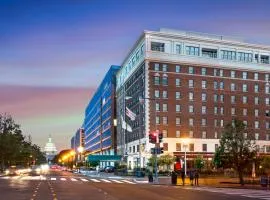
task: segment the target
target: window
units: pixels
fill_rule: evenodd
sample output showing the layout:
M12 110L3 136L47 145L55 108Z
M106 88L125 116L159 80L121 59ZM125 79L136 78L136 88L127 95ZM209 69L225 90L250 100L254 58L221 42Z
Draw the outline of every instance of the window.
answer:
M238 55L238 59L239 61L248 62L252 62L252 54L250 53L238 52L237 55Z
M167 64L163 64L162 69L163 72L167 72L168 71L168 67Z
M188 73L189 71L189 74L194 74L194 68L192 67L187 68L189 69Z
M180 79L178 78L176 78L175 83L178 88L181 84Z
M160 83L160 77L158 76L154 76L154 85L159 85Z
M236 52L234 51L223 50L219 51L221 52L221 58L223 59L232 60L236 60Z
M218 149L218 144L215 144L215 151L219 150Z
M259 105L259 98L257 97L255 97L254 100L255 105Z
M255 124L254 122L255 129L259 129L259 121L255 121Z
M151 50L154 51L165 52L165 43L155 42L151 42Z
M133 153L135 153L135 146L133 146Z
M178 65L176 65L175 70L176 73L179 73L181 71L181 67Z
M223 115L224 115L224 107L220 107L220 114Z
M168 151L168 143L163 143L163 147L164 151Z
M247 96L243 96L242 99L243 104L247 104Z
M181 54L181 45L180 44L176 44L176 52L177 54Z
M243 79L247 79L247 72L242 72L242 77Z
M181 123L180 117L176 117L176 125L180 125Z
M176 137L180 137L181 135L179 130L177 130L176 133Z
M193 105L189 105L189 113L193 113L194 111L194 106Z
M254 80L258 80L258 73L254 73Z
M160 111L160 104L158 103L156 103L156 109L154 110L159 111Z
M259 133L255 133L255 140L259 140Z
M224 125L224 120L222 118L220 121L220 127L223 127Z
M214 114L217 115L218 113L218 108L216 107L214 107Z
M189 55L194 55L199 56L199 48L198 47L190 46L186 46L186 54Z
M222 102L223 104L224 100L224 95L222 93L220 96L220 102Z
M160 117L158 116L156 116L156 124L160 124Z
M189 151L193 152L194 150L194 144L192 143L190 144L189 145Z
M189 137L192 138L194 137L194 135L193 131L189 131Z
M231 96L231 103L234 104L235 104L236 98L235 96Z
M247 92L247 84L243 84L242 86L242 90L243 92Z
M214 89L218 89L218 85L217 81L214 81Z
M160 96L160 91L159 90L155 90L155 98L159 98Z
M162 94L162 96L164 99L168 98L167 91L163 91Z
M181 97L180 92L176 92L176 99L180 99Z
M162 133L163 137L168 137L168 131L166 130L162 130Z
M220 69L219 74L220 77L223 77L223 71L224 70Z
M138 144L137 146L137 152L139 152L140 151L139 146Z
M189 126L193 126L194 125L194 121L193 118L189 118Z
M164 125L168 124L168 118L165 116L162 117L163 123L164 124L166 124Z
M236 74L236 72L235 71L231 71L231 78L235 78Z
M266 140L269 141L270 139L270 134L266 134Z
M217 127L218 126L218 122L217 119L214 119L214 126Z
M176 112L181 112L181 109L180 105L176 104Z
M218 76L218 70L216 69L215 68L213 72L214 74L212 75L217 76Z
M207 144L202 144L202 150L203 152L207 152Z
M206 101L207 97L206 93L202 93L201 98L203 102Z
M163 76L162 79L162 85L166 85L164 86L168 85L168 77L167 76Z
M193 80L189 80L189 88L193 88L194 86L194 81Z
M206 106L202 106L202 114L206 114Z
M236 90L236 86L235 83L231 83L231 91L235 91Z
M176 151L181 151L181 143L176 143Z
M268 105L269 105L269 98L265 98L265 104Z
M269 129L270 127L269 121L268 123L267 121L265 125L266 129Z
M159 71L159 64L157 63L154 64L154 69L155 71Z
M266 85L265 88L265 93L268 94L269 94L269 85Z
M206 126L206 119L204 118L202 118L201 123L202 126Z
M265 81L269 81L269 74L265 74Z
M205 139L206 139L206 131L203 131L202 134L202 138Z
M247 116L247 109L245 107L243 110L243 116Z
M207 83L204 79L202 82L202 89L206 89L207 87Z
M254 86L254 92L257 93L259 92L259 86L260 85L256 84Z
M257 118L259 115L259 110L257 109L254 110L254 114Z
M214 134L214 138L217 139L218 138L218 134L215 130Z
M235 113L235 108L233 108L235 107L231 108L231 115L233 115L234 117Z
M168 110L168 105L167 104L163 104L163 112L167 112Z
M224 82L220 82L220 89L224 89Z
M201 75L206 75L206 71L207 73L206 69L207 68L201 68Z
M193 101L194 100L194 96L193 92L189 92L189 101Z

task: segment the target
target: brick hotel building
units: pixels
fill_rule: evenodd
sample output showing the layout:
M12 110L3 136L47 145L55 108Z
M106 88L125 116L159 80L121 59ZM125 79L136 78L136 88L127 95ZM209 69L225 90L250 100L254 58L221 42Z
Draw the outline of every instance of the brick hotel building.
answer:
M130 168L138 166L146 166L147 160L151 155L150 150L153 145L149 143L148 134L156 130L162 132L164 137L163 142L164 152L181 157L184 153L184 147L183 138L188 138L188 142L185 146L187 153L187 159L191 159L200 154L210 160L219 143L220 136L225 125L236 118L244 121L253 133L261 153L270 153L270 87L269 83L270 69L270 47L261 45L245 43L237 38L165 29L158 31L145 31L137 41L124 61L121 68L117 73L117 116L118 120L117 141L118 154L123 154ZM136 119L132 122L128 117L124 118L132 127L132 132L125 131L122 127L121 116L125 116L125 106L137 114ZM144 99L143 103L139 102L140 96Z

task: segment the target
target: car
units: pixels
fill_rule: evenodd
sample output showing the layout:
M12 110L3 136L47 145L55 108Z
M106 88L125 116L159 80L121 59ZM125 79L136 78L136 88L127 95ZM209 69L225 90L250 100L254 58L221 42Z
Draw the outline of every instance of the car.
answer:
M115 168L116 167L111 166L107 166L104 168L104 172L109 173L110 173L114 172Z
M19 174L17 174L17 170L16 166L11 166L5 170L5 174L10 176L17 175Z
M34 176L38 176L41 175L42 171L40 166L36 165L35 165L31 167L31 170L30 175Z

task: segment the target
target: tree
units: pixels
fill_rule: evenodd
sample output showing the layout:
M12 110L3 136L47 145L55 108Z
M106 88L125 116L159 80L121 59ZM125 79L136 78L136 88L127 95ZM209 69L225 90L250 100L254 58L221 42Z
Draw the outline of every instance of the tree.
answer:
M204 167L205 163L205 161L204 161L202 156L197 156L194 161L194 164L195 168L200 170Z
M169 166L173 164L175 160L174 156L173 156L169 154L164 154L166 155L161 155L158 160L160 162L158 162L160 166L166 166L167 170Z
M269 174L270 170L270 156L266 156L264 157L263 158L263 159L261 163L261 166L265 173Z
M254 140L246 126L242 121L238 120L234 120L234 122L227 124L222 134L220 141L220 145L215 154L214 162L219 166L221 165L232 168L238 172L239 180L240 184L244 186L244 181L243 177L244 171L247 167L249 163L253 160L256 154L256 148Z

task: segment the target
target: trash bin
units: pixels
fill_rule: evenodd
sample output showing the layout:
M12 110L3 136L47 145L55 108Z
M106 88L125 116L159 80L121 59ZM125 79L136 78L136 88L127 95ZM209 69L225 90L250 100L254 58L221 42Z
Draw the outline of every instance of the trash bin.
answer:
M148 178L149 183L152 183L153 181L153 177L152 173L149 173Z
M262 176L260 182L261 186L263 187L267 187L268 183L268 177L266 176Z
M171 184L176 185L177 183L177 174L174 170L171 174Z

